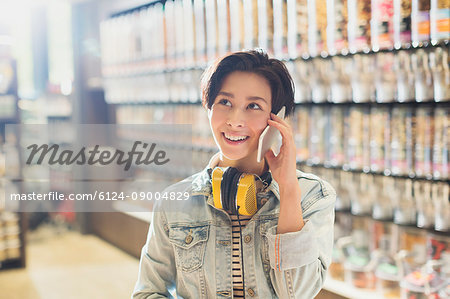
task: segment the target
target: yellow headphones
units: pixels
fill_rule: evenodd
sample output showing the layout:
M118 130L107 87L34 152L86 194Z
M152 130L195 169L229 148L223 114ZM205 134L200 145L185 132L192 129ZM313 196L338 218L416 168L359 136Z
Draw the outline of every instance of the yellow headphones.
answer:
M216 208L225 210L234 215L245 215L250 216L255 214L258 209L256 195L256 187L255 176L252 174L241 173L237 168L229 167L224 171L221 167L216 167L212 172L212 189L214 204Z

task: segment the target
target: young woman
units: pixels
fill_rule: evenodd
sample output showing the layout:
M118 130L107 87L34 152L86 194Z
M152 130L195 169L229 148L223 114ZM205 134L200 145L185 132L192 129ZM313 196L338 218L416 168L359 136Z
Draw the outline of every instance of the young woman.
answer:
M286 106L286 115L292 114L294 107L294 91L292 79L283 63L275 59L269 59L266 53L254 50L230 54L217 62L205 72L202 82L202 100L209 117L211 129L219 151L210 161L203 171L169 187L167 191L190 192L190 200L158 202L155 206L146 244L142 250L138 280L132 298L162 298L171 297L173 293L182 298L298 298L312 299L321 290L330 261L333 242L333 234L335 191L328 183L311 174L304 173L296 169L296 151L292 129L286 121L276 115L282 107ZM278 129L282 137L282 145L277 156L269 149L261 162L257 162L258 143L260 135L268 125ZM248 179L254 179L256 185L255 204L242 213L241 207L251 201L252 193L245 192L249 185L242 183ZM242 194L248 195L242 200Z

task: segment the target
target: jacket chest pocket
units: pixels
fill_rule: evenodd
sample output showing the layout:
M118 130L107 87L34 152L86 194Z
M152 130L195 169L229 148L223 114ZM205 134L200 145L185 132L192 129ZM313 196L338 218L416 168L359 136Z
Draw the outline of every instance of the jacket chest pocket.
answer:
M261 256L263 263L267 265L270 264L269 255L269 249L268 240L266 235L268 230L269 229L277 224L277 219L269 219L267 220L261 220L259 227L260 228L261 240Z
M169 229L169 239L174 248L175 257L177 268L181 269L186 272L191 272L201 267L204 261L205 249L209 233L209 225L205 225L203 226L174 226Z

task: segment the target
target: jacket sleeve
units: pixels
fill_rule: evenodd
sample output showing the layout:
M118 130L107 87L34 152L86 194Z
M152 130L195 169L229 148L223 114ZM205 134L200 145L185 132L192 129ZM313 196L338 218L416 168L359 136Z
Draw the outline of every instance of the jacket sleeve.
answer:
M168 228L165 214L157 203L154 208L151 222L146 242L142 249L139 267L138 279L131 298L147 299L162 298L173 298L169 291L174 288L176 273L175 263L173 249L168 237Z
M269 228L266 234L269 246L270 276L276 293L279 298L303 298L307 299L314 298L323 286L327 270L330 264L333 245L334 207L336 195L335 190L326 182L319 179L307 181L312 187L307 190L302 190L302 207L305 224L301 231L277 234L277 226Z

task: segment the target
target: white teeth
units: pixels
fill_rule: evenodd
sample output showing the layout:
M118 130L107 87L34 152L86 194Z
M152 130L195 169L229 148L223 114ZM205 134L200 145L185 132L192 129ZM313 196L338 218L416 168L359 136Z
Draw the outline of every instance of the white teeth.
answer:
M249 136L232 136L228 135L225 133L224 132L225 137L230 140L235 141L243 140L247 138Z

